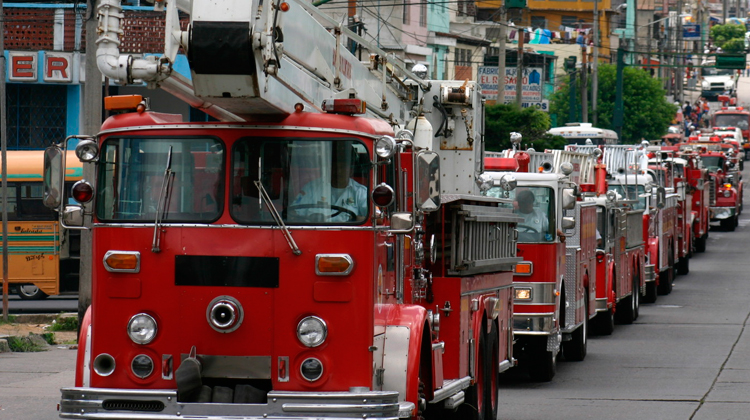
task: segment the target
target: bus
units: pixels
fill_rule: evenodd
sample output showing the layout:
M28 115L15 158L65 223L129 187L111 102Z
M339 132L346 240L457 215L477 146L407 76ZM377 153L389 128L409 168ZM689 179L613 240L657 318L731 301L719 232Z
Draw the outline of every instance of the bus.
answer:
M583 145L587 144L587 140L591 140L591 144L596 145L609 145L618 144L619 140L616 132L612 130L593 127L591 123L568 123L563 127L551 128L547 133L551 135L563 136L569 144Z
M80 231L61 228L58 218L58 213L45 207L42 202L43 186L43 150L7 150L8 210L8 276L10 292L15 292L21 299L43 299L50 295L77 292L80 255ZM67 160L65 191L69 191L75 181L82 179L82 165L73 153ZM0 187L0 200L4 192ZM0 259L0 270L2 270L2 259Z

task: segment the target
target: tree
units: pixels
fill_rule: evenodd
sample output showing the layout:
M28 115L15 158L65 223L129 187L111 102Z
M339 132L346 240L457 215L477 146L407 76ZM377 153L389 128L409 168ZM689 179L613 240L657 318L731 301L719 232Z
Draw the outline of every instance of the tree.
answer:
M729 41L738 38L743 41L746 30L744 25L736 24L725 24L723 25L714 25L710 30L710 37L715 45L724 49L724 45Z
M624 124L620 141L624 143L638 143L643 139L658 139L665 133L675 117L678 107L666 100L666 93L659 79L651 77L649 73L638 68L626 67L623 72L623 86ZM616 87L616 65L600 64L598 68L599 80L598 104L597 115L599 128L613 129L613 121ZM551 114L557 114L557 120L561 125L569 121L569 77L558 91L554 93L550 101ZM580 89L576 91L576 104L580 105ZM593 116L593 111L589 109L589 115ZM592 88L589 84L589 95Z
M551 126L549 114L534 107L519 109L514 105L498 104L487 106L485 113L485 149L491 151L500 151L511 148L510 137L510 132L517 132L523 134L522 146L534 148L539 151L546 149L562 148L565 144L565 140L558 136L550 136L546 134Z
M744 38L735 38L731 39L724 43L722 48L724 52L729 53L741 53L745 51L745 42Z

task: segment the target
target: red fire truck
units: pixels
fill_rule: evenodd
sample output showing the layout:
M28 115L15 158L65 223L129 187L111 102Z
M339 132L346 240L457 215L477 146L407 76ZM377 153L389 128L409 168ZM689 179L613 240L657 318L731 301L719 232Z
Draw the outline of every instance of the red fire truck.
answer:
M509 193L498 187L493 187L487 195L514 199L517 213L525 219L518 224L518 254L523 260L517 264L514 280L515 298L514 329L516 341L514 352L521 366L526 366L533 381L550 381L555 374L557 356L560 350L567 360L579 361L585 358L587 350L588 322L596 313L596 209L593 204L577 201L574 193L579 179L589 167L588 155L558 151L554 154L512 150L499 157L487 158L485 165L489 175L495 180L501 180L512 174L517 182L517 189ZM520 134L512 140L520 143Z
M664 186L658 185L654 174L647 174L648 157L645 145L637 146L605 146L603 158L610 176L609 188L632 203L632 209L643 210L643 237L645 241L645 278L646 282L643 302L654 302L659 294L667 294L671 292L674 275L674 266L677 259L676 227L677 223L677 203L676 194L668 194Z
M633 209L635 202L628 201L609 189L605 164L595 164L593 183L580 185L585 201L595 202L597 211L597 228L601 238L597 246L597 299L596 304L597 316L592 330L599 334L609 335L613 332L615 321L622 324L630 324L638 318L641 296L645 291L645 259L643 233L643 209Z
M710 222L719 222L722 228L729 231L734 231L738 224L738 218L742 208L742 197L743 185L740 172L736 170L736 165L724 150L721 143L690 143L687 147L697 149L703 166L707 169L710 179L709 185L710 217Z
M744 144L742 146L745 151L745 160L750 159L750 111L749 111L743 107L723 107L715 112L714 112L711 125L714 127L737 127L741 129L744 140Z
M491 186L483 176L483 100L476 82L426 81L392 63L384 63L385 52L369 45L377 55L368 70L341 45L345 37L330 34L316 19L328 19L308 3L295 1L236 5L237 14L198 0L190 2L191 33L169 32L189 54L193 83L170 73L170 50L158 60L117 56L120 11L117 1L104 0L98 56L102 72L126 82L139 79L170 89L182 83L178 93L224 121L191 124L175 116L150 111L142 98L107 98L108 108L121 112L107 119L96 136L75 136L77 156L97 174L72 188L82 207L60 202L60 168L64 166L64 145L47 149L45 203L59 210L65 226L91 229L93 278L91 304L82 323L74 387L61 389L60 417L84 419L279 418L438 418L458 411L461 418L496 419L499 373L513 365L513 271L516 261L516 222L509 199L482 197L479 188ZM411 115L410 130L395 131L392 125ZM174 3L167 4L167 29L177 16ZM498 180L511 193L515 184L510 177ZM361 97L378 98L365 104ZM365 41L346 31L349 38Z
M710 180L707 170L702 165L699 154L690 146L680 145L680 149L676 154L681 157L676 162L682 161L686 162L682 165L682 177L685 183L685 190L691 201L690 207L691 211L689 217L691 221L693 248L694 252L705 252L710 226L709 226Z

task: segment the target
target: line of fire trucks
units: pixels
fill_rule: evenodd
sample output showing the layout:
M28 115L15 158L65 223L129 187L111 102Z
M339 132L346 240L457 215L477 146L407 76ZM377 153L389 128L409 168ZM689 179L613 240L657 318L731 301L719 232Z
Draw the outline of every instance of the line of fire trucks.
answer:
M140 82L164 89L219 120L204 122L183 121L183 116L153 112L143 97L108 97L104 102L112 114L95 135L74 136L45 150L44 205L58 211L61 228L90 230L91 304L81 322L74 384L61 390L60 417L82 419L244 419L343 418L348 419L497 418L499 373L518 365L539 381L552 380L560 352L567 361L586 358L589 331L611 335L615 323L633 323L641 305L670 292L675 273L687 274L691 253L704 251L711 221L734 230L741 207L742 182L735 153L714 142L696 142L667 149L643 146L570 146L568 150L484 152L484 102L478 82L427 79L404 68L386 53L302 0L228 1L157 2L156 8L167 12L164 56L136 58L119 52L123 10L119 0L101 0L98 9L97 63L101 72L121 84ZM62 189L68 148L73 148L91 177L77 182L69 194ZM191 79L172 72L178 49L187 51ZM349 39L365 45L372 54L363 62L344 46ZM181 30L178 13L190 14L190 30Z

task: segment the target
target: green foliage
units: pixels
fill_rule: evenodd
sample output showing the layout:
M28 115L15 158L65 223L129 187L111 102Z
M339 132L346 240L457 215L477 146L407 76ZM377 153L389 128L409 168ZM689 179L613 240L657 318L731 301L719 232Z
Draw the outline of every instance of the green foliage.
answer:
M16 319L16 316L14 315L8 315L8 321L6 322L3 317L0 317L0 325L7 324L11 324L15 323Z
M744 38L733 38L724 43L722 48L724 52L729 53L741 53L745 51L745 47Z
M720 47L726 51L725 44L731 40L736 39L740 39L740 41L744 43L744 36L746 30L744 25L736 24L726 24L722 25L714 25L710 30L710 36L714 44L718 47Z
M545 134L551 126L549 114L533 107L520 109L511 104L498 104L487 106L485 114L485 149L489 151L500 151L511 148L510 137L510 132L517 132L523 135L522 145L541 150L548 148L554 148L565 143L564 139L552 137Z
M623 85L624 123L620 143L638 144L642 139L658 139L665 133L675 116L677 106L667 101L661 80L651 77L649 73L635 67L625 67L623 73ZM613 129L613 119L615 104L616 82L616 65L600 64L598 68L599 80L597 116L599 128ZM558 123L561 126L568 122L580 122L569 120L570 98L570 81L567 77L560 89L553 94L550 100L551 114L556 114ZM576 105L580 107L580 89L576 87ZM593 112L589 100L589 121L593 121ZM589 96L591 91L591 84L589 83Z
M37 352L45 350L40 346L32 341L28 337L8 336L7 339L8 344L12 352Z
M78 317L69 317L58 316L53 322L51 326L47 329L50 331L78 331Z

